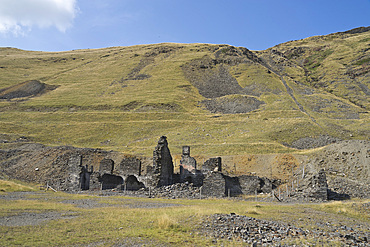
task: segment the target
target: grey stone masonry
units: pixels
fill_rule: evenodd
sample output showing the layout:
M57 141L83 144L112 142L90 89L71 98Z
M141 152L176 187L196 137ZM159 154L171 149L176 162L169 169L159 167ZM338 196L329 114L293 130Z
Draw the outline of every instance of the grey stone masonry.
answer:
M72 154L69 159L68 162L68 166L69 174L67 179L66 180L66 184L67 190L74 191L79 190L80 188L80 175L82 167L81 166L82 160L82 156L77 154Z
M100 163L99 172L102 174L112 174L114 169L114 161L111 159L102 159Z
M201 171L206 174L212 172L212 171L216 171L221 172L222 170L221 156L216 158L211 158L204 163L202 167Z
M182 157L180 161L180 166L189 171L195 170L196 168L196 160L192 157L190 155L190 146L183 146L182 151L183 149Z
M120 175L125 177L129 175L141 176L141 161L135 157L129 157L122 159L122 160L118 166L117 169L116 173Z
M169 185L173 183L173 178L174 168L172 158L170 151L168 147L167 137L166 136L162 136L159 140L157 145L154 151L153 152L153 165L154 169L153 173L153 178L156 179L155 184L156 182L156 186L164 186Z
M222 173L218 172L212 172L204 179L202 188L202 194L209 197L216 197L225 196L225 192L226 186L224 177Z
M318 172L314 170L311 170L307 169L302 180L301 179L300 184L299 186L294 194L294 196L300 197L322 201L324 201L328 200L328 186L326 178L326 172L322 169Z

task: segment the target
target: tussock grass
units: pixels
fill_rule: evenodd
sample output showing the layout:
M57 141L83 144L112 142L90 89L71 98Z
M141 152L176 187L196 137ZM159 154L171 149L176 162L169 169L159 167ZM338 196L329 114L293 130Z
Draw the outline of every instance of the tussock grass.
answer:
M8 192L27 191L37 191L37 189L35 185L33 186L31 186L22 182L18 181L14 181L0 180L0 192Z
M362 201L353 201L349 202L337 201L326 203L324 203L319 206L321 210L353 218L369 220L370 216L369 212L364 211L362 210L358 210L359 206L361 208L362 204L365 204L370 202L370 200L364 200Z
M178 225L168 214L164 214L159 216L158 215L157 222L157 226L158 228L166 230L166 229L173 228L177 227Z

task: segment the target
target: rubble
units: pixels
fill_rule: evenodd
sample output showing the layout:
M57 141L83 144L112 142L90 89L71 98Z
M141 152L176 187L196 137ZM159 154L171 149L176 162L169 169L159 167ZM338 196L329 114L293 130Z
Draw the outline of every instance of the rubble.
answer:
M340 230L334 226L330 227L329 231L320 230L319 228L311 230L301 228L279 222L258 219L242 215L238 215L234 213L229 214L216 214L206 217L197 230L202 234L215 239L215 243L218 240L235 240L250 244L253 246L282 246L281 242L285 240L317 238L321 238L324 236L329 239L339 241L346 245L361 246L368 246L368 233L343 226Z

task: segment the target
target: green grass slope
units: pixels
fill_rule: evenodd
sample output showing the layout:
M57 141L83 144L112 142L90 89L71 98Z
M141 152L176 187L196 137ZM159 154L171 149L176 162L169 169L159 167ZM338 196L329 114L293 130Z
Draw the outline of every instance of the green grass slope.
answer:
M302 138L326 135L341 139L369 139L369 84L370 80L369 65L370 32L366 29L358 32L340 33L285 43L264 51L251 51L226 45L194 44L160 44L60 52L34 52L8 48L0 48L0 94L27 81L40 81L49 89L40 94L17 98L0 99L0 134L5 146L21 136L25 137L30 141L51 145L68 145L97 148L150 156L159 136L167 135L172 153L181 153L181 145L192 145L192 154L215 155L229 155L259 153L280 153L297 151L286 146Z

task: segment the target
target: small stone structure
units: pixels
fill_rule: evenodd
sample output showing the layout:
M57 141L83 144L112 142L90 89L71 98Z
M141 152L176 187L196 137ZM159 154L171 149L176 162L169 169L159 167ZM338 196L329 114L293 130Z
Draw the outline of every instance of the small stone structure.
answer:
M326 172L322 169L318 171L314 169L308 164L305 171L306 171L300 179L299 186L291 193L290 197L295 198L300 198L303 200L326 201L329 197L329 191L326 176Z
M192 157L190 155L190 146L183 146L182 151L183 149L182 157L180 161L180 180L177 182L186 182L194 184L194 186L201 186L203 183L203 177L204 179L203 173L199 170L195 169L197 168L196 160Z
M326 201L328 198L328 188L325 171L322 168L318 173L306 176L306 177L303 181L301 187L300 185L300 189L306 197L315 198L313 199Z

